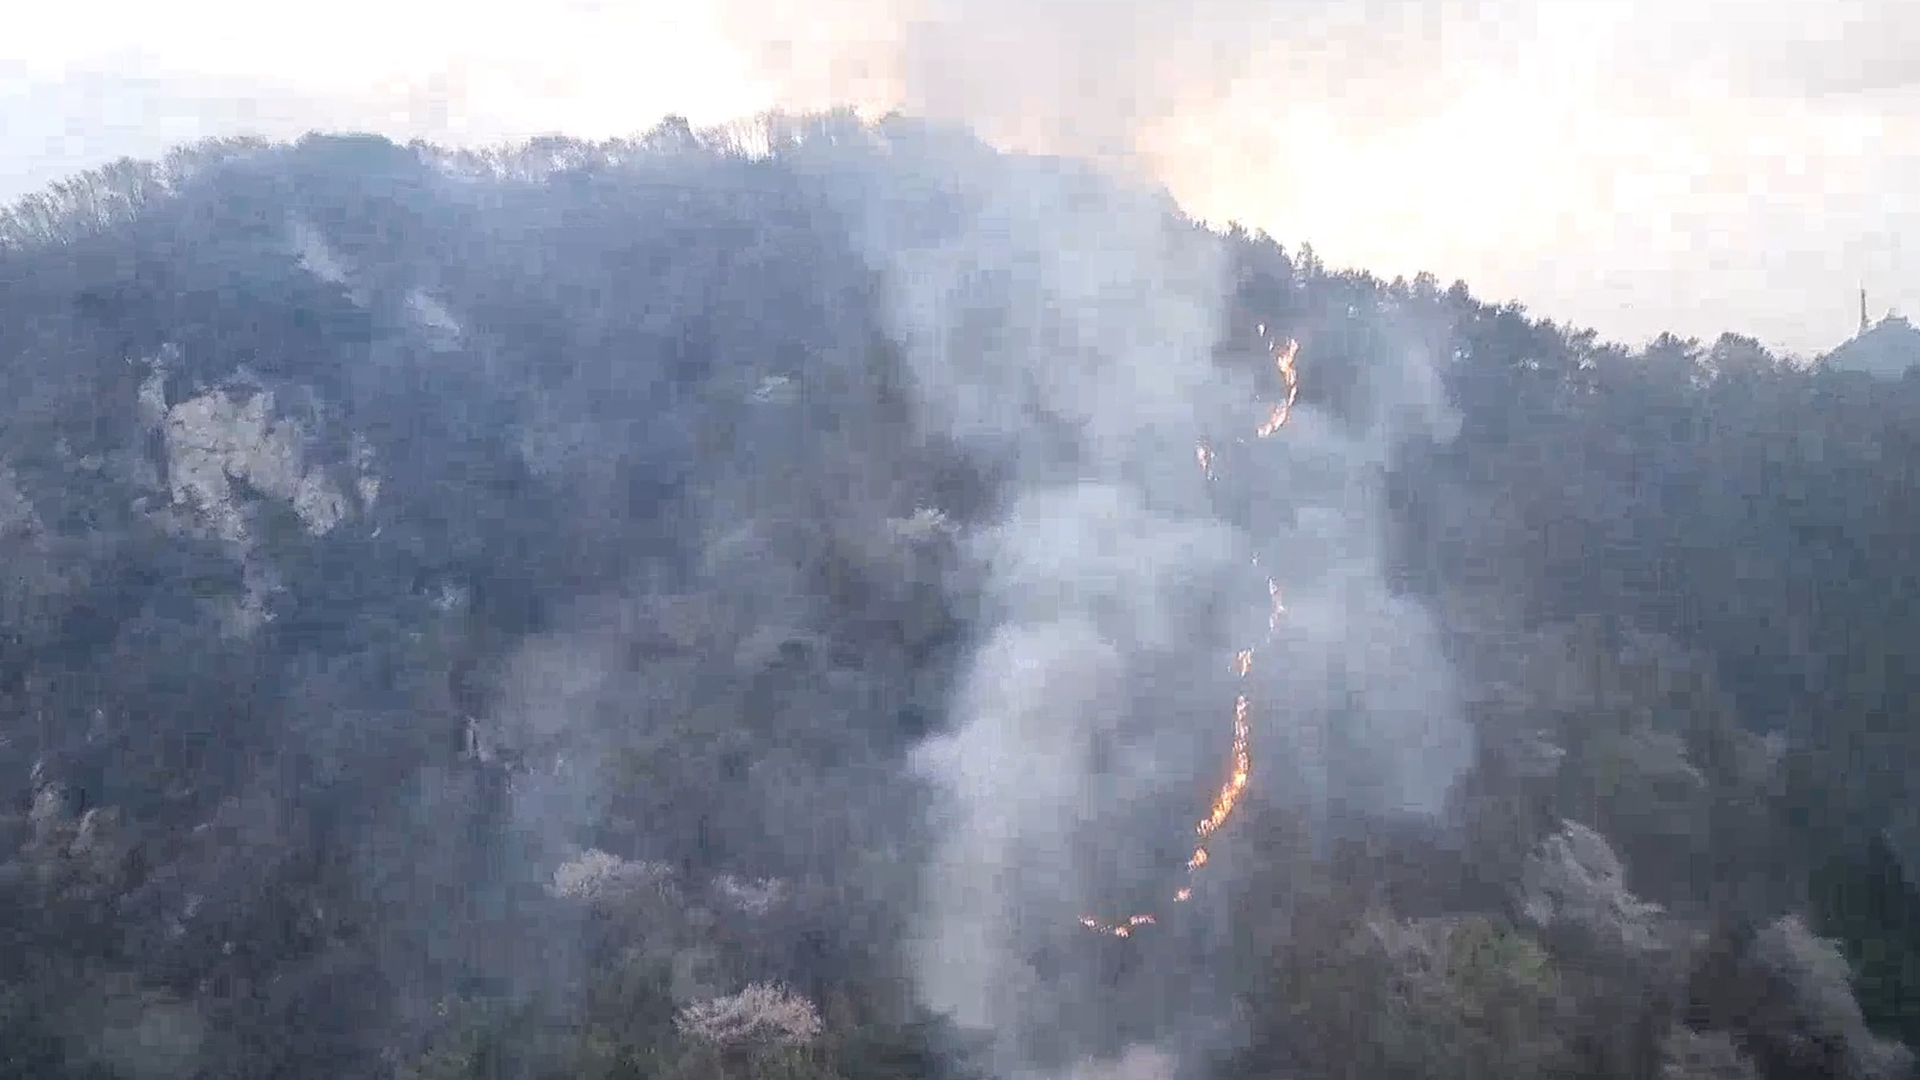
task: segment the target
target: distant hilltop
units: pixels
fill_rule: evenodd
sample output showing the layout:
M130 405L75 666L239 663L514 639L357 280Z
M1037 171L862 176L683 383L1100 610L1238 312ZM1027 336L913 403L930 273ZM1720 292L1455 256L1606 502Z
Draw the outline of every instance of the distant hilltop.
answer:
M1824 364L1834 368L1863 372L1885 378L1900 378L1912 367L1920 363L1920 329L1905 317L1891 311L1876 323L1869 325L1863 314L1860 332L1824 356Z

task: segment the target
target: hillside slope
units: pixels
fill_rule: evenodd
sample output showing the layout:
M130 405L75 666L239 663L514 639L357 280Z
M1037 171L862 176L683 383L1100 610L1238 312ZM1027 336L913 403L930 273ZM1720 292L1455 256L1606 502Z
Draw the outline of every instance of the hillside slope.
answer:
M1904 800L1910 702L1915 387L1780 364L1743 338L1620 349L1427 279L1387 283L1182 219L1169 201L1066 161L1005 156L944 128L824 116L591 145L552 140L482 155L347 136L209 145L84 176L12 210L0 232L0 906L20 913L0 946L0 1074L38 1077L925 1075L1065 1069L1087 1059L1192 1075L1893 1077L1911 1067L1897 1039L1920 1037L1915 818ZM1124 941L1085 933L1081 912L1165 899L1226 753L1230 653L1268 616L1264 575L1283 581L1287 613L1255 681L1254 778L1190 904ZM1267 346L1300 341L1301 405L1271 441L1244 437L1281 389ZM1217 483L1193 471L1197 438L1221 448Z

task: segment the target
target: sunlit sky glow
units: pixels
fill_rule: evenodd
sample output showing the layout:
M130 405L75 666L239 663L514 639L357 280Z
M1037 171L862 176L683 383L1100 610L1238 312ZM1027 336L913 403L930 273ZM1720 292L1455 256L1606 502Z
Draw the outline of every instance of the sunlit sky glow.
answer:
M1707 337L1729 328L1799 352L1827 348L1851 332L1860 284L1874 309L1920 309L1920 261L1901 244L1920 224L1920 4L1872 0L1201 0L689 0L685 2L346 0L299 9L230 0L101 0L24 7L0 42L0 198L123 154L150 155L187 138L244 131L287 137L318 126L477 143L555 131L591 138L636 132L670 112L712 124L774 106L895 105L968 119L997 142L1068 151L1131 149L1200 217L1264 227L1287 244L1308 239L1329 264L1465 279L1486 299L1519 298L1535 312L1633 342L1665 329Z

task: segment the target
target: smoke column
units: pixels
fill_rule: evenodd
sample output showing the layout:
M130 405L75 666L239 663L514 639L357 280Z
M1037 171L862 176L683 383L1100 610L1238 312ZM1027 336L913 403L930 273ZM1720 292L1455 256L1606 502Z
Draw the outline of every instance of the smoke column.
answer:
M1390 598L1380 577L1377 473L1387 441L1433 404L1431 379L1383 366L1376 421L1356 431L1313 419L1307 445L1277 457L1248 456L1226 467L1241 472L1238 523L1216 516L1192 460L1197 436L1253 432L1262 393L1271 402L1281 389L1229 377L1211 363L1212 348L1229 332L1253 343L1251 328L1224 325L1231 274L1223 242L1181 218L1165 194L1052 158L991 156L977 142L921 126L883 123L877 153L830 181L869 261L885 280L887 328L904 349L922 423L966 446L1008 481L999 518L967 541L980 581L983 629L953 707L954 732L923 747L916 763L941 795L940 837L924 882L917 974L927 1003L997 1037L1002 1073L1052 1072L1113 1052L1122 1009L1095 979L1057 980L1044 971L1048 945L1085 949L1078 911L1114 909L1116 878L1166 894L1188 850L1163 866L1149 844L1105 843L1106 866L1090 869L1087 851L1151 813L1187 843L1228 748L1232 642L1253 640L1269 616L1266 593L1247 576L1254 549L1277 551L1290 606L1297 589L1306 623L1276 645L1270 662L1286 670L1255 689L1255 776L1283 777L1298 798L1430 811L1466 756L1444 666L1420 611ZM1146 1027L1156 1041L1185 1039L1207 1002L1161 1003ZM1336 745L1300 725L1337 711L1350 730Z

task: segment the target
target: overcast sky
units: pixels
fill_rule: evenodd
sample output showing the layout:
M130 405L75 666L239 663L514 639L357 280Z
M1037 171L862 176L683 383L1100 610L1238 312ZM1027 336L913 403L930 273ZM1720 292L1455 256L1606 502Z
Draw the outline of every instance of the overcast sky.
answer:
M1309 239L1327 262L1393 275L1423 270L1631 342L1665 329L1707 337L1730 328L1797 351L1822 350L1852 332L1862 283L1874 309L1920 310L1920 219L1920 7L1910 0L719 0L340 0L299 8L233 0L78 0L11 11L0 47L0 198L122 154L148 155L198 135L247 131L287 137L316 126L483 142L554 130L594 138L643 130L667 112L714 123L772 106L897 105L967 120L1006 145L1124 155L1159 174L1197 216L1264 227L1288 244Z

